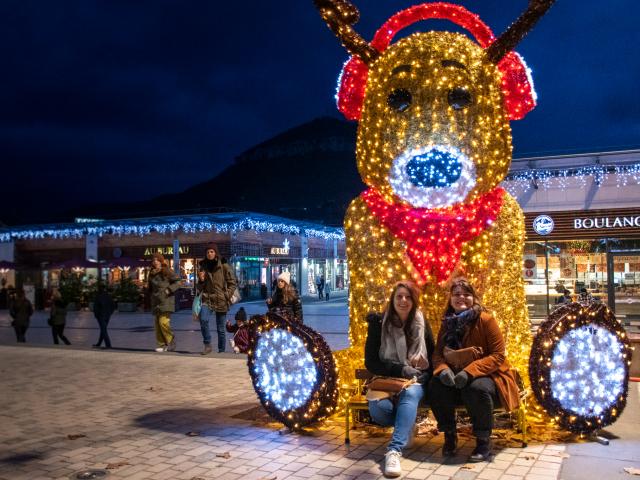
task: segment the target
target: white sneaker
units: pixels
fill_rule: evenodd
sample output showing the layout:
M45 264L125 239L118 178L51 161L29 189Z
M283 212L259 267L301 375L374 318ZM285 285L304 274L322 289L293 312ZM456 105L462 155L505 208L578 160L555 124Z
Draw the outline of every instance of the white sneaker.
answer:
M167 351L167 347L165 346L161 347L159 347L154 350L157 352L163 352Z
M384 475L388 477L399 477L402 472L400 461L402 456L401 452L394 450L389 450L385 455L385 462Z

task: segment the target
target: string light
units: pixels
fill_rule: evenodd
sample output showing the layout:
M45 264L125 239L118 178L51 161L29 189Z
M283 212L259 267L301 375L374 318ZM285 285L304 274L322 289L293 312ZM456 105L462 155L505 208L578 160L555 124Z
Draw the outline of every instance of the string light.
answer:
M640 185L640 163L628 165L594 165L577 168L555 169L534 169L509 173L501 185L512 195L517 195L528 191L532 188L540 188L544 190L555 189L564 189L575 183L580 188L585 188L590 177L599 185L614 179L617 188L623 187L629 184Z
M336 368L331 351L321 335L310 328L296 322L291 322L270 311L264 316L252 316L249 323L250 332L249 339L248 364L254 387L262 405L271 416L292 429L297 429L326 417L334 412L338 397Z
M412 7L393 16L379 29L371 43L381 54L373 61L364 62L353 56L342 69L337 105L346 117L359 120L356 154L358 171L369 189L352 202L345 216L345 231L350 271L350 348L334 353L340 376L342 403L349 397L355 368L362 368L367 330L366 313L384 310L394 281L409 279L421 285L420 307L436 333L448 301L446 281L456 274L465 274L480 292L484 304L497 316L505 338L507 356L516 368L526 373L531 339L522 275L524 216L515 199L498 186L508 173L512 155L510 120L521 118L535 106L535 95L526 64L512 51L497 64L490 62L484 49L494 41L493 33L479 18L459 6L437 3ZM416 21L429 18L447 18L470 31L478 43L461 34L442 32L415 33L392 44L395 33Z
M624 328L605 304L595 302L587 305L574 303L558 307L539 328L533 343L529 367L529 373L536 398L547 414L563 427L577 433L588 433L615 422L626 405L627 389L631 359L631 347Z
M212 232L223 233L246 230L254 230L260 232L275 232L293 235L302 235L308 237L318 237L327 240L341 240L345 238L342 229L326 227L320 228L316 225L304 222L286 222L278 217L267 215L252 213L250 214L220 214L193 216L149 218L106 221L90 224L73 224L45 225L37 227L17 227L0 229L0 242L23 239L66 238L82 238L88 235L138 236L142 237L153 233L168 234L180 231L187 233Z

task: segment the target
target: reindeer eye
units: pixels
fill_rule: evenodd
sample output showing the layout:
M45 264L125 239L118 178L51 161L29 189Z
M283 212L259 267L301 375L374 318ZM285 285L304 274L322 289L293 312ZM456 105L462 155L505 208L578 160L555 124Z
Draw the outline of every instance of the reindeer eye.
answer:
M448 102L451 107L456 110L462 109L466 107L472 103L472 98L471 94L467 89L458 87L449 91L448 96Z
M404 89L394 89L388 96L387 102L390 107L400 112L403 112L409 108L411 104L412 98L411 94L408 90Z

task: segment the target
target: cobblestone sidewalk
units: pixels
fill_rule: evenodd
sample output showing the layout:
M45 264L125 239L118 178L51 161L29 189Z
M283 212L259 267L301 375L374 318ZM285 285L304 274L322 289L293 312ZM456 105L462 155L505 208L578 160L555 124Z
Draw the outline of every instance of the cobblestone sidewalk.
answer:
M382 460L388 435L367 435L355 431L350 449L343 444L344 431L339 421L331 422L306 434L281 434L279 424L241 419L259 405L248 375L245 362L239 359L189 357L176 355L1 346L0 351L0 390L2 397L0 456L0 479L13 480L67 479L82 469L111 467L109 478L135 480L256 479L382 479ZM414 447L401 459L405 478L439 480L453 479L550 480L558 478L565 451L565 445L538 445L498 450L492 463L464 464L472 446L468 441L453 462L444 465L440 452L442 434L432 438L418 437Z

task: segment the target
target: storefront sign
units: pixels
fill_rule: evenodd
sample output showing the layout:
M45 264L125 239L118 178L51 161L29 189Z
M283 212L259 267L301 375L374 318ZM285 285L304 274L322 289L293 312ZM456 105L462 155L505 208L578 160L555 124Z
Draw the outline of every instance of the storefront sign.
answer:
M282 248L276 247L272 247L270 251L271 255L289 255L289 247L290 243L288 239L283 240L283 246Z
M533 228L535 232L541 235L549 235L553 231L554 225L554 221L550 216L546 215L540 215L534 219L533 224Z
M147 247L144 252L144 256L151 256L157 252L163 255L174 255L174 250L173 246L165 246L163 247ZM179 246L179 254L188 254L190 250L190 246Z
M630 216L626 217L607 217L585 218L574 218L574 229L588 229L595 228L599 229L608 228L617 228L640 227L640 216Z
M635 208L619 209L583 210L582 211L570 210L546 212L525 212L525 219L526 233L529 239L542 239L554 241L559 240L600 240L607 237L614 237L619 239L632 238L640 238L640 208Z

